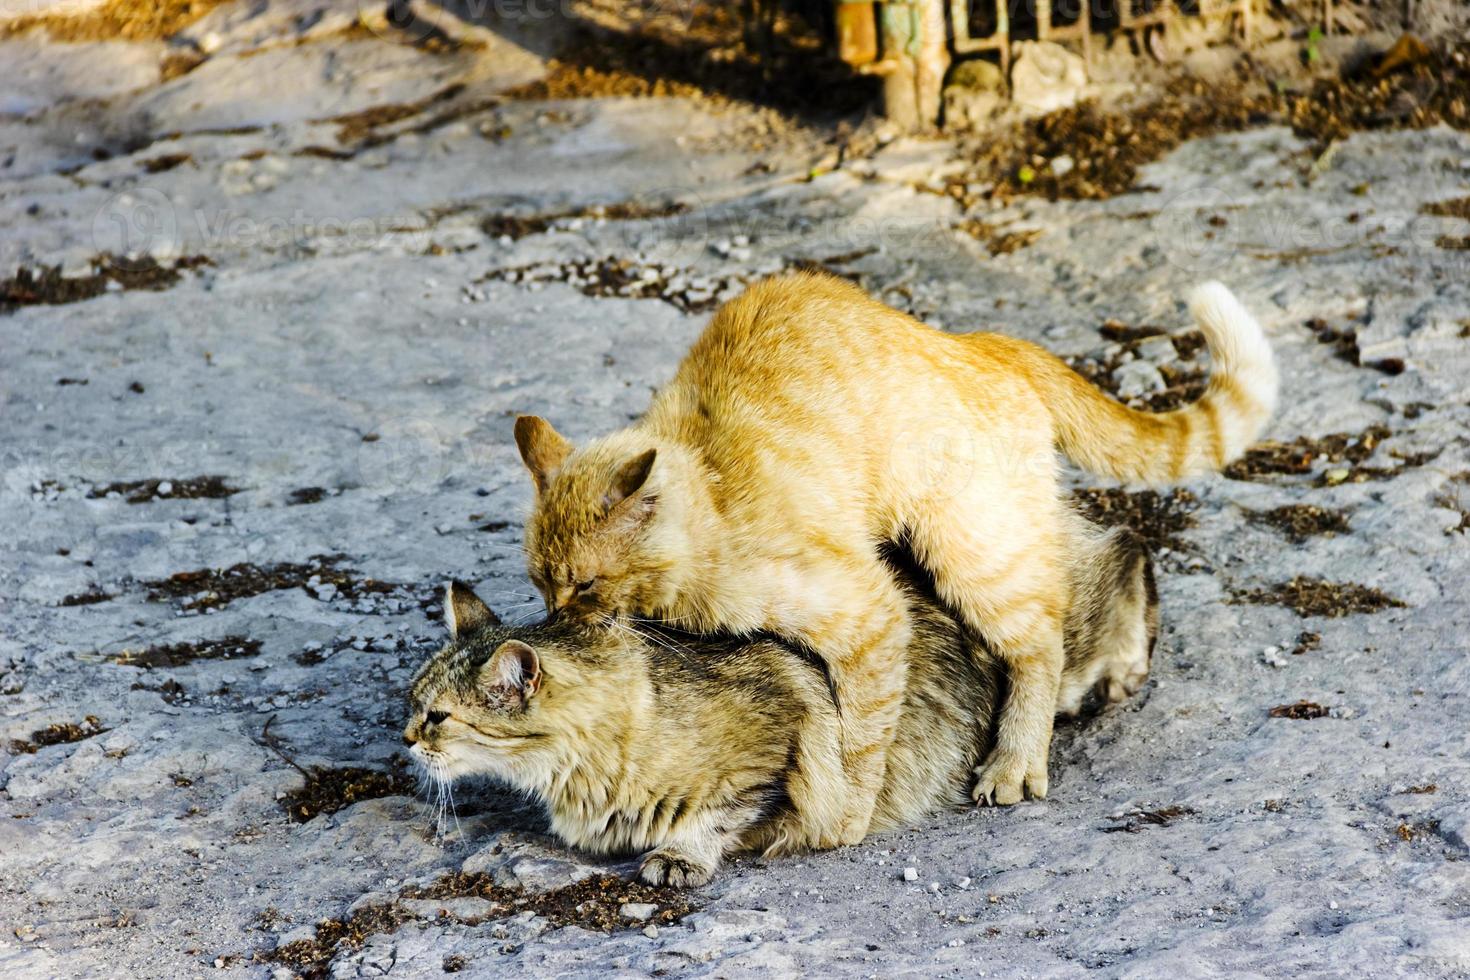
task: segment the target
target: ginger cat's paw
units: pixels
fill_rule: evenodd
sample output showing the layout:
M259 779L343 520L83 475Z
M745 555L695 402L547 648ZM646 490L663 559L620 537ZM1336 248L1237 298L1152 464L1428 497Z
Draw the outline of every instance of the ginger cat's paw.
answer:
M650 854L644 858L639 870L638 878L651 885L667 885L673 887L695 887L709 883L716 868L710 867L672 847L665 847Z
M978 805L1014 805L1026 798L1045 799L1049 787L1045 760L1029 765L1024 760L995 751L982 766L975 768L976 783L972 791L972 797Z

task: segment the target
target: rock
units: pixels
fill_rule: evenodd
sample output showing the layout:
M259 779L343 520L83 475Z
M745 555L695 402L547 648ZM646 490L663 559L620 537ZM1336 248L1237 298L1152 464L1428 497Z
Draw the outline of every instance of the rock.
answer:
M283 949L299 942L313 942L316 937L316 930L314 925L305 925L294 928L279 936L276 942L276 949Z
M1470 851L1470 809L1463 808L1457 811L1453 810L1445 811L1439 819L1438 833L1445 841L1466 851Z
M1163 390L1168 386L1157 366L1145 360L1135 360L1120 366L1113 371L1112 377L1117 387L1117 395L1124 400Z
M1019 41L1012 46L1014 62L1011 71L1011 101L1029 114L1042 114L1073 105L1079 100L1087 84L1086 68L1082 58L1056 43L1047 41Z
M645 921L652 917L658 910L658 905L651 903L624 903L620 908L620 916L630 921Z
M567 851L547 840L530 835L507 831L498 835L463 862L461 870L466 873L489 873L497 885L505 887L520 887L532 892L543 892L570 885L578 881L604 873L606 869L572 859Z
M1005 77L998 65L982 58L975 58L958 62L952 66L947 81L947 86L980 92L1003 92L1005 88Z
M1004 97L996 92L976 90L958 86L949 86L944 89L943 96L944 107L943 112L946 125L951 127L958 126L981 127L1005 105Z
M1049 166L1054 175L1061 177L1075 169L1075 160L1069 155L1062 154L1052 159Z
M1140 342L1136 349L1136 358L1148 361L1156 365L1167 364L1177 360L1178 356L1177 351L1171 339L1167 336L1160 336L1148 338Z
M917 881L918 875L916 868L912 867L907 867L903 869L902 876L904 881L909 882Z
M650 924L642 930L643 935L650 939L656 939L659 934L659 930L657 926L653 924Z
M778 934L787 927L787 920L774 912L748 909L727 909L714 912L705 912L690 916L684 921L706 939L719 943L742 941L754 934Z

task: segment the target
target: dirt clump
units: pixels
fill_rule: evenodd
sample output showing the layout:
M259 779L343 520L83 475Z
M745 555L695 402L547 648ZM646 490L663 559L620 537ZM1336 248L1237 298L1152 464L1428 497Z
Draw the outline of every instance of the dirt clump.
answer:
M1291 704L1281 705L1271 708L1268 714L1272 718L1284 718L1296 720L1311 720L1330 716L1330 708L1304 699Z
M176 668L201 660L236 659L257 656L261 650L262 641L237 635L230 635L219 639L152 646L142 650L125 650L113 657L111 662L121 665L149 668Z
M1319 632L1303 631L1298 636L1291 653L1293 655L1301 655L1319 648L1323 637Z
M1407 367L1401 358L1386 358L1366 362L1362 361L1356 330L1352 328L1334 328L1323 318L1314 318L1306 322L1305 326L1314 334L1318 342L1332 347L1336 357L1355 366L1371 368L1389 375L1400 375Z
M658 911L638 924L666 925L677 921L693 909L683 892L676 889L651 886L612 874L596 875L544 893L529 893L496 885L490 875L482 873L456 873L447 875L426 888L408 890L401 897L417 899L482 898L505 908L494 917L505 917L529 909L558 927L572 925L605 933L630 926L630 922L620 914L624 903L646 903L658 906Z
M968 219L956 227L984 245L991 256L1005 255L1013 253L1033 243L1042 233L1040 229L1030 229L1014 230L999 227L977 219Z
M177 573L165 579L144 581L150 602L179 600L182 609L197 611L223 607L236 600L276 590L302 588L324 601L334 598L353 600L376 597L417 602L421 607L434 601L429 595L410 586L361 577L349 566L345 555L316 555L301 563L278 563L264 566L251 563L239 563L224 569L207 568Z
M1299 575L1288 582L1255 589L1232 589L1228 601L1234 604L1276 605L1291 609L1302 617L1316 616L1333 618L1362 613L1375 613L1391 608L1406 608L1406 603L1376 588L1353 583L1338 583Z
M1165 85L1159 98L1121 108L1105 108L1089 101L1015 124L1005 131L980 134L965 149L974 165L950 178L947 192L968 208L988 196L1004 200L1027 194L1053 199L1104 199L1136 189L1139 167L1159 159L1189 139L1271 125L1289 125L1298 136L1312 141L1320 150L1358 130L1421 129L1440 124L1470 130L1470 42L1415 57L1381 58L1382 72L1369 67L1293 88L1259 72L1251 61L1242 59L1235 78L1219 83L1181 77ZM1051 163L1062 156L1074 162L1070 168L1054 168Z
M569 284L588 296L663 300L686 314L700 314L714 309L736 281L727 277L707 278L699 274L668 269L656 264L642 264L625 258L607 257L561 263L555 262L493 270L480 278L476 282L499 281L514 283L536 283L557 282Z
M1120 488L1085 488L1074 491L1074 499L1085 516L1097 523L1107 526L1123 525L1128 527L1141 537L1151 550L1163 548L1184 552L1192 551L1193 546L1178 535L1196 526L1197 521L1194 514L1200 504L1194 494L1184 488L1174 488L1165 493L1149 490L1130 492Z
M1334 433L1320 437L1302 436L1288 443L1265 441L1252 446L1242 457L1224 468L1223 474L1230 479L1272 483L1272 477L1317 475L1318 486L1391 478L1410 465L1420 465L1433 457L1399 456L1400 466L1388 468L1363 465L1374 453L1380 443L1393 434L1385 425L1373 425L1357 433ZM1347 464L1319 471L1320 464Z
M1103 828L1104 832L1112 833L1116 832L1137 833L1147 826L1167 827L1173 822L1183 816L1194 815L1197 811L1192 807L1177 804L1153 810L1136 810L1129 813L1124 823Z
M389 934L422 917L402 903L411 900L443 900L471 897L486 900L492 908L469 924L506 918L527 910L547 920L556 928L572 925L599 932L676 923L695 909L684 892L667 888L656 888L610 874L591 877L547 892L533 893L496 885L489 874L450 873L425 887L409 887L400 892L395 902L365 906L346 917L319 921L314 938L295 941L256 958L266 962L286 966L307 980L319 980L328 976L330 964L337 955L361 949L372 935ZM625 903L646 903L658 907L648 919L634 922L622 916L621 909ZM459 972L466 964L462 957L451 956L445 959L445 972Z
M1194 359L1205 346L1203 334L1196 329L1172 336L1161 328L1151 326L1133 327L1108 319L1098 330L1111 343L1103 352L1068 358L1068 365L1095 386L1134 408L1157 412L1174 410L1198 400L1207 389L1208 375L1205 366ZM1137 358L1142 345L1159 337L1167 337L1174 350L1177 360L1155 365L1165 385L1163 389L1125 399L1121 396L1117 372L1122 365Z
M108 728L103 728L98 717L88 714L81 723L58 723L33 731L26 739L10 739L9 749L12 754L33 754L42 748L55 745L75 743L106 732Z
M325 487L308 487L298 488L290 492L288 499L288 505L307 505L319 502L327 496L328 492Z
M221 499L239 493L240 489L227 483L225 477L218 475L206 475L191 478L175 479L153 479L134 481L121 481L93 487L87 494L88 498L97 499L105 498L114 493L121 495L131 504L140 504L166 499Z
M142 165L145 172L151 174L166 172L193 161L192 155L185 153L177 153L173 154L166 154L142 161Z
M100 589L93 589L86 592L66 595L58 604L64 607L70 607L95 604L111 600L115 596Z
M1309 504L1294 504L1278 507L1265 512L1247 511L1247 519L1252 523L1278 530L1295 543L1301 543L1314 536L1352 533L1347 511L1332 510Z
M481 229L489 237L515 240L546 232L562 223L578 220L613 221L653 220L683 215L691 209L683 202L656 204L628 201L542 214L495 214L486 216L481 223Z
M109 284L115 283L123 290L163 291L177 284L182 277L182 272L214 264L204 256L184 257L163 265L151 257L119 263L114 257L104 254L93 261L93 271L85 276L63 277L60 266L18 269L9 279L0 280L0 315L12 313L21 307L35 305L61 305L92 299L108 291Z
M303 823L321 814L331 814L361 801L397 795L415 795L417 781L401 768L389 771L359 767L330 768L315 766L304 768L297 766L305 778L302 786L285 794L281 801L283 807L294 822Z

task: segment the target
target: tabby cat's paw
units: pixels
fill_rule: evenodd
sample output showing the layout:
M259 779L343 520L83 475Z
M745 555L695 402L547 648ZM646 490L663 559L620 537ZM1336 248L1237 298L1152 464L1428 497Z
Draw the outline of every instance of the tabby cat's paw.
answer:
M674 849L667 848L653 852L644 858L639 870L639 878L650 885L667 885L673 887L696 887L708 883L711 879L715 869L693 859Z
M1045 799L1049 787L1045 759L1028 766L1025 760L997 752L992 754L985 764L975 769L976 782L971 795L978 805L1011 805L1021 802L1024 798Z
M834 846L849 846L858 844L866 837L871 820L871 811L860 815L847 815L837 832L837 838Z

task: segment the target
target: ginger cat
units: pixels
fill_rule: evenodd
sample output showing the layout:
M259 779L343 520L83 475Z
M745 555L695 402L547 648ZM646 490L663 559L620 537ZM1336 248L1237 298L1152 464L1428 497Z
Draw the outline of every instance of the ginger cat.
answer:
M639 877L652 884L692 886L706 883L727 855L748 849L774 854L819 848L844 799L838 713L824 664L809 653L770 637L711 637L653 628L588 627L569 621L505 628L468 587L453 582L444 603L452 641L421 667L413 682L405 740L426 771L442 782L489 775L545 804L553 832L567 844L598 853L644 853ZM905 598L913 626L899 715L870 829L877 831L909 824L930 812L968 802L972 768L985 752L1004 680L998 659L975 644L936 600L921 568L895 554L889 573ZM1076 597L1067 619L1064 686L1079 693L1095 687L1104 699L1115 700L1146 677L1156 622L1151 566L1143 546L1126 531L1099 536L1082 521L1084 559L1068 569ZM1131 659L1117 658L1118 636L1132 637Z
M1189 305L1207 340L1214 367L1201 401L1162 415L1135 411L1105 396L1048 351L1022 340L989 333L944 334L872 299L846 280L802 273L764 280L722 307L638 423L575 449L541 418L519 417L515 437L537 491L525 536L530 576L555 615L591 623L650 616L693 631L769 631L811 647L826 663L838 693L846 796L823 844L856 842L867 830L899 716L911 626L904 595L878 555L881 542L904 539L935 581L939 596L1006 666L1011 683L990 755L976 770L975 800L1005 805L1046 794L1050 737L1063 666L1063 622L1069 605L1067 509L1061 499L1056 448L1095 474L1153 483L1220 469L1253 442L1274 408L1278 382L1270 348L1257 324L1224 286L1212 283L1195 289Z

